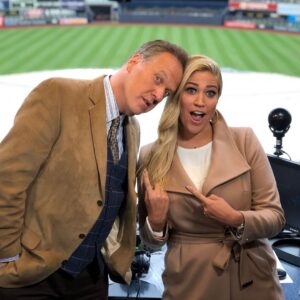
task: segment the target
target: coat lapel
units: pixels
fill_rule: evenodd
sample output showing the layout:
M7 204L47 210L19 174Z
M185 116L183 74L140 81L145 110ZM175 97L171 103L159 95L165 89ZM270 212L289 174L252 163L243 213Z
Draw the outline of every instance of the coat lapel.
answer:
M206 195L210 193L212 189L248 171L250 167L238 149L231 132L221 114L219 112L219 120L213 127L213 134L212 155L211 164L207 176L207 178L202 187L202 192ZM193 184L190 178L186 173L176 152L170 169L167 175L167 177L165 189L170 192L184 193L189 194L189 193L185 188L186 185L193 185Z
M234 139L231 132L221 114L219 112L219 119L217 123L213 126L213 139L212 158L210 167L207 175L207 179L204 183L203 188L203 194L209 194L211 190L215 187L224 183L250 170L250 166L249 165L237 147Z
M187 174L181 163L178 155L176 151L171 167L167 175L166 185L165 187L166 191L171 192L184 193L189 194L189 193L185 187L185 186L190 185L194 186L194 185L190 178Z
M97 163L97 166L100 177L101 193L103 198L105 194L106 168L107 158L107 150L106 127L106 117L105 94L103 84L103 77L93 80L90 88L90 92L89 97L93 104L89 110L91 125L92 136L94 148L95 155Z

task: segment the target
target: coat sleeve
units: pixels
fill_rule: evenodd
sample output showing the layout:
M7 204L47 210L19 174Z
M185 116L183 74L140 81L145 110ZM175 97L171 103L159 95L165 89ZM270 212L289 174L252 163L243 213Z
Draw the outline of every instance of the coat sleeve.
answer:
M13 127L2 141L0 145L0 247L0 258L12 257L20 253L21 249L20 240L24 219L23 220L26 204L26 196L31 184L35 179L39 171L40 167L47 158L52 148L59 133L59 105L56 95L57 91L53 88L53 80L47 80L42 83L31 92L26 99L16 115Z
M252 200L251 205L251 209L246 211L242 211L245 219L245 228L240 243L242 244L261 238L269 238L279 233L282 229L285 223L284 213L281 205L278 191L273 173L269 162L267 156L252 129L247 129L245 137L243 141L244 145L243 148L245 152L244 154L251 168L250 172L251 184L251 194Z
M139 173L138 180L138 215L139 231L141 239L145 245L155 250L161 248L166 242L168 238L168 230L165 231L163 237L158 237L153 235L147 224L146 220L147 216L147 210L144 199L144 190L142 182L141 173L141 168L142 162L146 154L151 148L151 144L143 147L140 152L138 163L138 169Z

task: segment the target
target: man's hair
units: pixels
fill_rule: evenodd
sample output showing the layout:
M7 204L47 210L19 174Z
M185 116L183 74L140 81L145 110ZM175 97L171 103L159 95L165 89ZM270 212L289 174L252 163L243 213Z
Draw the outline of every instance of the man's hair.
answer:
M181 47L167 41L163 40L152 40L154 41L149 41L143 44L134 54L139 54L145 60L146 60L152 57L166 52L172 54L181 64L184 70L188 60L188 55L186 51L182 48Z

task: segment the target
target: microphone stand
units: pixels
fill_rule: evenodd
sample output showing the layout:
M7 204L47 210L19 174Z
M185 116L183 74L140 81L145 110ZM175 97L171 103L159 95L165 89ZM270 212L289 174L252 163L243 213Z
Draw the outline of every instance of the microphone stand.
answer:
M290 126L289 126L282 130L276 130L269 125L269 127L272 132L274 137L276 137L276 143L274 147L276 152L272 153L278 157L284 154L285 154L289 157L290 161L291 159L290 155L286 152L282 150L282 139L285 135L285 133L289 130Z

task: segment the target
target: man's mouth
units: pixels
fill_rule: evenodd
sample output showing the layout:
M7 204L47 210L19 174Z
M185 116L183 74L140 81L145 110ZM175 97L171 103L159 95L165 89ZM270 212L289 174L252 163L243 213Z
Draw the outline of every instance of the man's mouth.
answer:
M143 100L147 107L150 107L152 103L151 101L143 97Z

